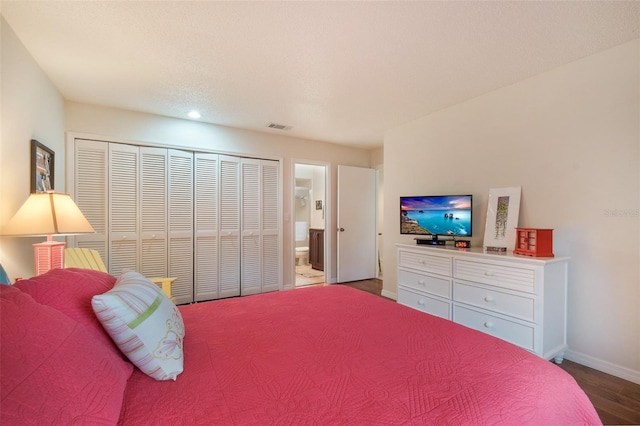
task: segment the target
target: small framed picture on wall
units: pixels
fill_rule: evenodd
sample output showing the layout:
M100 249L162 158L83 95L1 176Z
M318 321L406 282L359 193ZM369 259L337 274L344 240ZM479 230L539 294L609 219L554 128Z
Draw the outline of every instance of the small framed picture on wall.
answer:
M54 189L55 153L50 149L36 140L31 140L31 193L40 193L49 191Z

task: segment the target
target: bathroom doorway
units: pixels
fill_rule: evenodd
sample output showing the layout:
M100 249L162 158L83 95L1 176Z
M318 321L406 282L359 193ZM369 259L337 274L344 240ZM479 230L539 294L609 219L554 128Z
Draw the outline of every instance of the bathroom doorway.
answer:
M326 192L326 166L322 165L301 163L295 162L294 212L295 282L295 287L320 284L326 282L325 275L325 254Z

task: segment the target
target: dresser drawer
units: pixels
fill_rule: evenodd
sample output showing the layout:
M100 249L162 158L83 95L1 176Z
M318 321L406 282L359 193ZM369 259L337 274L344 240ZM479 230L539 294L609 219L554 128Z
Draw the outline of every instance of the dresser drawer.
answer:
M513 266L506 266L494 264L486 262L478 262L470 260L466 260L456 259L454 265L454 277L457 278L482 283L514 290L523 291L531 293L535 293L535 270Z
M453 304L453 320L455 322L499 338L531 351L535 351L535 327L531 325L525 325L500 318L483 311L477 311Z
M506 293L478 286L474 286L458 282L454 282L454 300L460 302L525 320L534 322L535 318L535 298L529 297Z
M441 278L417 273L404 270L398 270L398 284L407 287L439 296L449 299L451 298L451 279L447 278Z
M450 302L444 301L413 292L405 288L399 287L398 292L398 303L445 319L450 319Z
M452 257L438 256L428 254L405 251L398 251L398 267L404 267L442 275L451 276L452 266Z

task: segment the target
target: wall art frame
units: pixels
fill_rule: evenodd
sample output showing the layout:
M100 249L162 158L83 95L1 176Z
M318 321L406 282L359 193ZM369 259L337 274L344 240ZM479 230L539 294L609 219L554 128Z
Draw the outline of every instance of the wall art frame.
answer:
M32 138L31 143L31 193L42 193L50 190L54 190L55 162L55 152L41 143Z
M521 194L521 187L508 187L506 188L494 188L490 189L486 220L484 241L483 245L485 249L494 251L498 248L505 248L512 251L515 247L515 241L516 229L518 225Z

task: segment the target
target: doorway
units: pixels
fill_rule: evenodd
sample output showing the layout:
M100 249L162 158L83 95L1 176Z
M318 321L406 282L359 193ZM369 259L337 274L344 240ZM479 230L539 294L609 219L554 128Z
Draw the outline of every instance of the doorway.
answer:
M322 165L295 162L294 175L294 211L295 283L296 287L326 283L324 261L325 256L326 192L326 166Z

